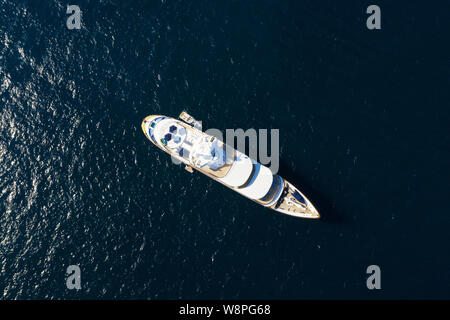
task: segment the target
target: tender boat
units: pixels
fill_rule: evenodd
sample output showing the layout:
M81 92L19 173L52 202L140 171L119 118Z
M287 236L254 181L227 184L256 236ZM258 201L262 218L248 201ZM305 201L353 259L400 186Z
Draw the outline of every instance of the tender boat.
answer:
M184 111L179 116L180 120L161 115L151 115L145 118L142 123L142 129L145 135L152 143L184 164L187 171L192 173L194 169L219 182L231 189L265 207L292 216L313 219L319 219L320 215L311 202L292 184L278 175L273 175L270 169L227 145L215 137L202 132L200 123Z

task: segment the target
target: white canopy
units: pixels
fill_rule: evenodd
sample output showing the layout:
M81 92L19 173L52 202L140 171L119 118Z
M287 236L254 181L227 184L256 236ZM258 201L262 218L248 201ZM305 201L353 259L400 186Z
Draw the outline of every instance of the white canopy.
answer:
M264 197L270 189L272 185L273 180L273 176L271 170L257 162L253 162L255 169L252 179L248 185L244 188L240 189L235 189L240 193L252 199L260 199Z
M236 150L235 160L230 169L225 177L218 179L228 185L234 187L238 187L243 185L249 178L252 172L253 168L253 164L251 160L244 154Z

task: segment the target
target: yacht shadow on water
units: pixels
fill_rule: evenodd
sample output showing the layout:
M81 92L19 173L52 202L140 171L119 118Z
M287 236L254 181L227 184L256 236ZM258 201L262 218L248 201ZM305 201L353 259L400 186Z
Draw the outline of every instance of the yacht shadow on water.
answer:
M313 204L319 212L321 216L320 221L328 223L345 223L347 219L346 220L344 216L335 205L330 198L326 196L318 191L312 188L310 184L306 183L306 179L305 179L295 172L287 162L280 159L280 166L277 174L281 176L290 182L300 190Z

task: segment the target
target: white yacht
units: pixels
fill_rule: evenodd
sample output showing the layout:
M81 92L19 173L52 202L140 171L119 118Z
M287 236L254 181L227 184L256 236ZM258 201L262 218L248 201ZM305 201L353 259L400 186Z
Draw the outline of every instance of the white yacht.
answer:
M231 189L267 208L289 215L304 218L317 219L321 216L310 201L292 184L278 175L273 175L269 168L251 159L244 154L230 147L215 137L202 132L199 123L191 116L183 112L179 116L180 120L160 115L152 115L145 118L142 123L142 129L147 138L158 147L180 161L185 164L186 170L192 173L194 169L221 183Z

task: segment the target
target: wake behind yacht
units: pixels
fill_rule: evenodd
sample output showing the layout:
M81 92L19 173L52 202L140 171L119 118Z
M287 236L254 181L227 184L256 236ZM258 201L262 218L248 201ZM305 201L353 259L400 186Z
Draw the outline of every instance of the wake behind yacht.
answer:
M141 126L146 137L155 145L172 156L179 161L185 164L186 170L192 173L194 169L221 183L231 189L267 208L289 215L304 218L317 219L321 216L310 201L292 184L278 175L273 175L270 169L227 145L215 137L202 132L199 123L191 116L184 111L179 116L180 120L161 115L152 115L145 118Z

